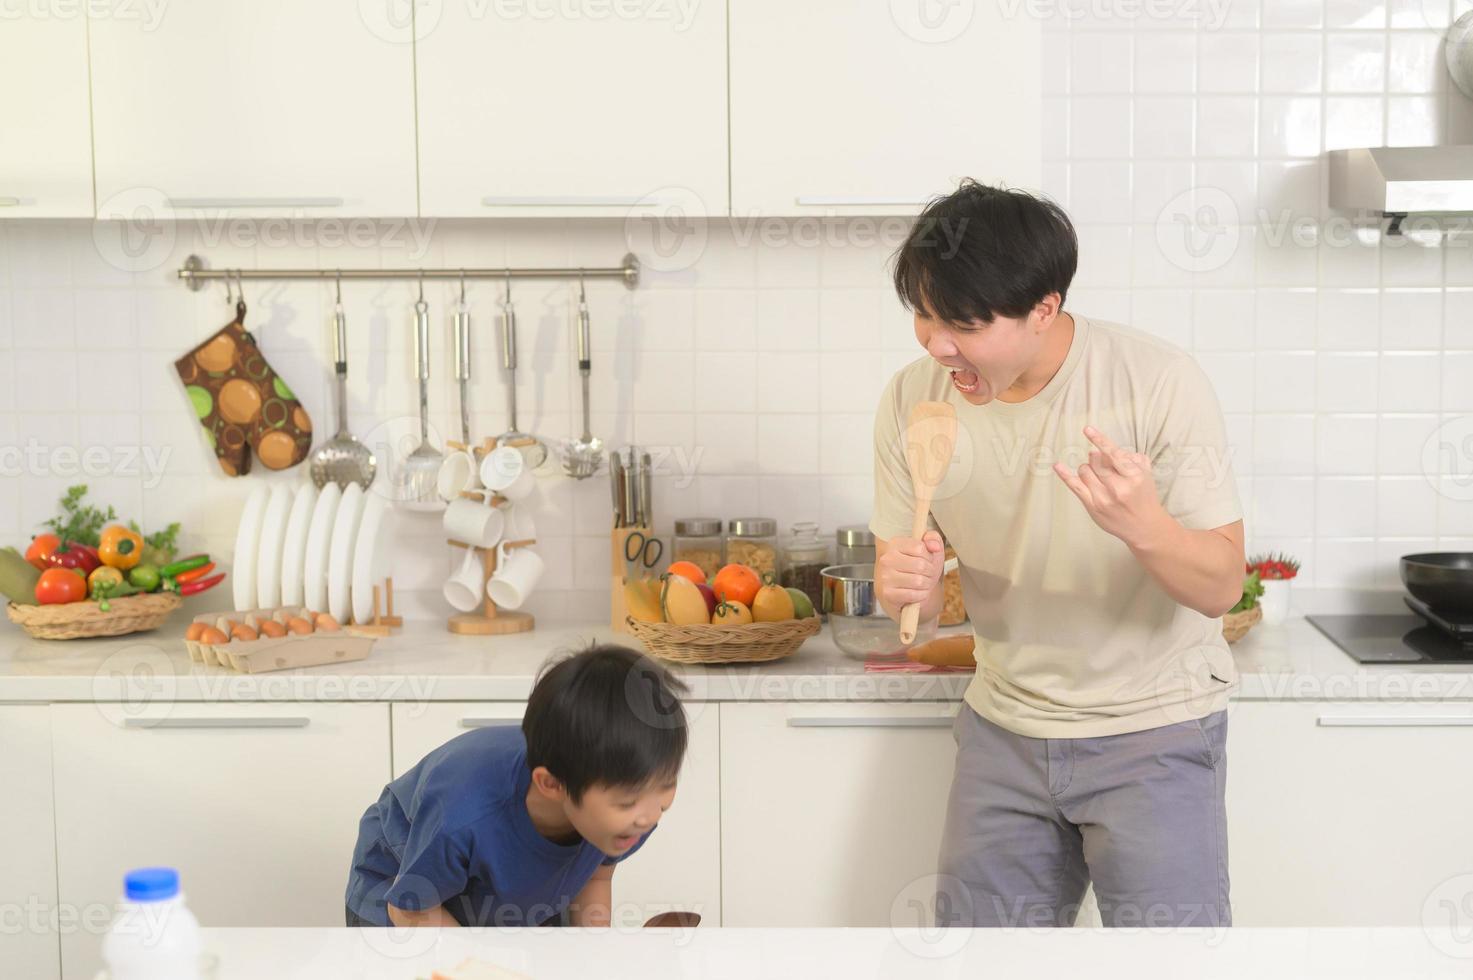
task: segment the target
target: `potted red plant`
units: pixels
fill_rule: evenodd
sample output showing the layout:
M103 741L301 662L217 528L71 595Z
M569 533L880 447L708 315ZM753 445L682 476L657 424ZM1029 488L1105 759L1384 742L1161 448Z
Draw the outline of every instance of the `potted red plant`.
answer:
M1300 568L1299 562L1291 556L1277 552L1273 552L1266 555L1255 555L1248 560L1245 571L1249 573L1257 572L1264 589L1260 603L1263 608L1263 621L1270 624L1281 623L1287 619L1290 606L1290 587Z

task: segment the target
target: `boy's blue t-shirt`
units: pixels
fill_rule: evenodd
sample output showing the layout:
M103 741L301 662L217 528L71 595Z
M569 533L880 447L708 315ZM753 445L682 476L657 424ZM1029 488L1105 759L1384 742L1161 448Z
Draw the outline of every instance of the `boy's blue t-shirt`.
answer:
M516 926L555 924L600 864L612 864L635 852L649 838L647 833L625 854L612 859L584 839L566 846L547 839L535 829L525 804L531 774L526 759L525 739L518 726L476 729L446 742L389 785L362 817L346 895L346 906L365 920L388 927L386 901L403 910L420 911L442 904L461 925Z

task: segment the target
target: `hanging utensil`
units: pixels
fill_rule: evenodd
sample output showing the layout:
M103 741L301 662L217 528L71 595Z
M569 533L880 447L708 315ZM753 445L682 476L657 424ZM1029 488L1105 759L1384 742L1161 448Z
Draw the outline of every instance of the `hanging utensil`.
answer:
M517 446L529 468L535 470L545 462L547 455L546 445L538 438L519 431L517 421L517 395L516 391L517 357L516 318L510 295L511 279L509 269L506 276L501 318L503 365L507 372L509 429L498 437L498 445L532 440L526 444Z
M314 452L310 462L310 474L315 485L320 489L330 482L344 488L351 483L357 483L367 491L376 473L376 460L373 453L348 431L346 383L347 370L346 320L341 297L341 278L336 282L336 298L333 310L334 367L336 378L336 407L338 426L336 435Z
M565 443L563 449L563 467L566 474L575 479L585 479L594 475L601 467L603 459L603 443L591 434L590 411L591 338L590 319L583 278L580 271L578 307L577 312L577 355L582 391L582 433L580 438Z
M461 432L461 441L463 446L470 449L470 420L467 393L471 374L470 339L470 314L466 300L464 271L462 270L458 305L453 317L455 376L459 389Z
M419 385L420 430L421 436L420 444L406 459L404 467L404 486L407 505L413 509L428 510L444 509L445 504L436 491L437 476L444 459L443 454L430 443L428 435L429 327L428 308L423 296L423 278L419 285L419 295L414 307L415 339L415 367Z

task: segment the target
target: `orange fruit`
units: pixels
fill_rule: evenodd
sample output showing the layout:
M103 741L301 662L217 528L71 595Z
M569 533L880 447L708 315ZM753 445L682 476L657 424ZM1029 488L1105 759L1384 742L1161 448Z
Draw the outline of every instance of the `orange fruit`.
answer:
M737 602L749 607L762 585L759 575L751 568L745 565L733 563L727 565L720 569L710 585L719 600Z
M701 568L692 562L683 560L672 563L667 570L669 574L676 575L686 578L697 584L706 584L707 578Z

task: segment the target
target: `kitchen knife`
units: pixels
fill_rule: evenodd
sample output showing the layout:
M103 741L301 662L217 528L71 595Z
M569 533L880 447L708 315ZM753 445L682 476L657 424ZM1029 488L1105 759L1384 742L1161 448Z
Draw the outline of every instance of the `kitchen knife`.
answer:
M640 480L640 522L641 526L653 528L652 499L652 473L651 458L648 453L643 453L641 457Z

